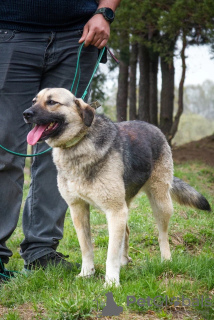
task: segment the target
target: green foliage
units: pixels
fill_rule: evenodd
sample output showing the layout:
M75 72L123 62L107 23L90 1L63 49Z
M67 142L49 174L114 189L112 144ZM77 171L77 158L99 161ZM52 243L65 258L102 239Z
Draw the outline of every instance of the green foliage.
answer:
M190 233L186 233L183 237L184 242L187 244L199 244L199 240L194 234Z
M93 101L97 100L101 102L103 102L106 98L105 85L106 79L107 81L107 76L102 72L98 70L95 75L92 82L91 87L91 101Z
M127 34L130 34L130 42L136 42L143 43L149 47L152 46L154 51L158 51L163 56L168 55L173 42L183 33L188 37L189 44L194 43L213 43L214 30L213 25L214 2L211 0L149 0L123 0L116 13L116 19L112 25L111 34L111 46L116 49L118 46L121 35L125 30Z

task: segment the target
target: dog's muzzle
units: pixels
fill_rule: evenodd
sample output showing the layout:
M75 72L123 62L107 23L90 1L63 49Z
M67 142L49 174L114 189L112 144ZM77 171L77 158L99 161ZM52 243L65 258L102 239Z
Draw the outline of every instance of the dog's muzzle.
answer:
M25 110L23 113L24 121L27 123L29 123L31 119L32 119L34 115L34 111L33 111L29 109Z

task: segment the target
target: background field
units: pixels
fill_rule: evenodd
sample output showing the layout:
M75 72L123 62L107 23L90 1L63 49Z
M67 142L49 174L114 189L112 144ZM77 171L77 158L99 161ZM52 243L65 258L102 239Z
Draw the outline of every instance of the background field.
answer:
M134 296L138 298L154 297L159 296L178 297L182 300L182 295L192 300L201 297L214 299L214 241L214 225L213 212L209 213L186 208L176 205L171 221L169 234L172 253L172 262L161 263L158 241L158 233L146 195L140 194L133 203L129 219L130 232L130 255L133 259L133 263L121 269L121 287L111 289L116 304L123 307L123 313L114 319L214 319L214 300L212 307L204 306L183 307L174 305L161 307L149 306L140 307L135 303L127 307L126 301L128 296ZM0 312L0 319L10 320L15 319L64 319L97 318L106 302L105 294L108 290L104 288L105 263L108 239L106 220L105 216L92 208L91 222L95 257L96 274L92 279L77 279L78 270L68 273L60 269L50 269L45 272L40 270L28 276L18 274L16 278L1 287ZM176 164L174 174L188 182L207 197L214 208L214 172L212 167L198 162ZM81 263L81 256L77 237L68 212L66 213L64 236L60 243L58 250L64 254L69 254L69 261L75 261ZM23 262L19 255L19 245L23 238L20 218L19 225L8 243L14 254L7 266L10 270L22 271ZM25 177L24 200L27 194L30 180L28 163L26 168Z

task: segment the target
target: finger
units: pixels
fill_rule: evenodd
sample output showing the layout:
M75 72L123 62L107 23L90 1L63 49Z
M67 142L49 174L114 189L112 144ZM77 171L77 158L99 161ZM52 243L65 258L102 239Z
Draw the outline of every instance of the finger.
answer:
M103 40L104 39L98 39L93 45L98 48Z
M83 33L80 39L79 38L79 43L81 43L85 41L85 37L86 38L89 31L89 29L87 25L88 24L86 24L83 30Z
M85 39L85 47L90 46L88 45L92 44L93 41L95 36L95 33L91 31L89 31Z
M101 49L106 46L106 45L108 41L108 39L104 39L97 48L100 49Z
M109 37L109 35L104 32L96 32L96 33L92 42L90 43L93 45L97 47L101 44L101 42L105 40L108 41Z
M104 39L102 38L97 34L95 34L93 39L91 43L91 45L92 45L96 46L96 43L99 42L99 43Z

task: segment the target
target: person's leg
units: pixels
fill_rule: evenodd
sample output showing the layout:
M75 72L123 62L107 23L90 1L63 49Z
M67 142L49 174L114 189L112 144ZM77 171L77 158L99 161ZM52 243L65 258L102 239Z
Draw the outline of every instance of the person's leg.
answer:
M21 256L24 258L26 266L47 254L55 251L59 242L63 235L63 231L64 219L67 205L60 195L57 186L57 175L55 165L50 161L51 151L41 156L35 158L32 167L32 181L31 186L24 210L23 217L23 227L25 238L21 245ZM48 87L62 87L70 90L72 83L76 67L77 53L79 46L78 42L80 35L80 31L52 33L52 40L46 52L43 76L41 82L40 89ZM81 57L81 78L78 92L78 96L82 95L87 84L90 78L97 59L97 49L94 47L90 47L83 50ZM35 145L36 152L42 151L49 147L44 143Z
M31 39L25 35L8 30L1 30L0 37L0 50L1 54L0 63L0 144L7 148L20 153L26 153L27 149L26 138L29 128L25 123L22 115L23 111L31 105L31 101L34 95L39 89L42 70L42 61L43 57L41 53L41 48ZM12 253L6 246L6 242L9 238L16 227L19 215L22 198L23 176L23 170L26 159L8 153L0 148L0 241L0 258L3 263L7 263ZM45 45L42 42L42 47Z

